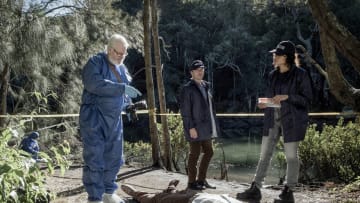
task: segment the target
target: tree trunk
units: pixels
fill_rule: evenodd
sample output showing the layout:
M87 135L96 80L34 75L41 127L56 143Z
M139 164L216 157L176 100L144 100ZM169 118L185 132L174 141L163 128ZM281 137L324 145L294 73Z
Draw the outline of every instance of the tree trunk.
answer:
M324 55L324 60L327 68L328 80L331 93L337 98L337 100L346 105L355 106L355 98L353 94L354 89L345 79L340 68L340 66L333 43L322 29L320 31L320 35L323 57Z
M320 27L326 34L330 40L334 43L335 47L351 62L355 70L360 74L360 41L347 30L347 28L340 24L335 15L330 10L328 5L327 0L310 0L308 1L313 16L316 20Z
M308 2L314 18L320 26L320 36L323 55L327 70L329 84L331 93L335 96L337 100L346 105L350 105L355 111L360 111L360 90L351 86L343 76L337 56L335 48L337 48L339 52L351 62L355 70L357 70L360 74L360 42L343 26L338 22L335 15L330 10L325 0L309 0Z
M0 95L1 93L0 100L0 115L5 115L7 112L7 96L9 80L9 66L6 62L4 65L4 68L1 74L1 78ZM0 117L0 128L4 127L5 123L5 119L4 117Z
M152 147L152 152L153 166L162 167L160 156L159 145L156 122L155 107L154 86L152 73L151 52L151 41L150 18L150 0L145 0L144 3L143 24L144 26L144 51L146 79L147 95L148 104L149 108L149 127L151 139Z
M166 169L172 171L171 160L171 153L170 138L169 134L167 118L166 113L166 107L165 90L163 82L162 71L161 58L159 41L158 30L157 1L155 0L151 0L151 9L152 25L152 29L154 48L154 54L156 69L156 73L158 92L160 109L161 117L162 131L164 147L163 162Z

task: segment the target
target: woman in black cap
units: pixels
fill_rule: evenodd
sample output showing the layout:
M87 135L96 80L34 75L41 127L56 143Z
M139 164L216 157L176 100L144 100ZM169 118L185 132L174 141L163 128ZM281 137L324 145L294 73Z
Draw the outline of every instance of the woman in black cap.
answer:
M281 41L275 49L270 51L273 55L273 66L276 68L269 73L269 82L266 94L265 102L259 102L258 107L265 110L263 134L260 157L254 179L250 188L241 193L237 193L237 198L243 200L252 200L259 201L261 197L260 189L265 178L275 147L279 140L280 136L283 136L284 144L284 149L287 163L286 178L286 184L277 201L278 202L294 202L293 189L296 185L298 181L299 169L298 149L300 141L304 139L308 123L308 111L309 105L312 99L312 90L310 80L308 74L304 69L296 67L294 62L295 52L295 45L290 41Z

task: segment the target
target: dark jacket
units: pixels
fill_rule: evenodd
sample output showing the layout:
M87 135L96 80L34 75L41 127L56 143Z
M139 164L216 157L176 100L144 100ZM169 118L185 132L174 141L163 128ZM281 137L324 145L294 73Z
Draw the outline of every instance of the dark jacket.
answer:
M286 80L288 87L287 91L288 99L281 102L280 116L284 138L284 143L291 142L301 141L304 139L306 131L308 124L308 110L310 103L312 99L312 89L310 79L307 72L303 69L292 66ZM267 136L270 128L274 127L274 108L265 108L264 126L263 135ZM279 75L280 74L278 70L273 70L269 75L269 83L268 88L266 93L266 97L271 98L275 96L275 87L276 81Z
M210 140L212 135L212 129L210 113L209 105L208 101L203 97L199 87L198 86L195 81L191 80L186 84L183 87L179 96L180 108L185 133L185 137L187 141L195 141ZM212 98L212 96L209 90L209 83L204 81L206 91L211 100L213 109L213 113L216 125L217 133L219 137L218 124L216 120L214 104ZM196 128L198 134L198 138L194 139L190 138L189 130L192 128Z

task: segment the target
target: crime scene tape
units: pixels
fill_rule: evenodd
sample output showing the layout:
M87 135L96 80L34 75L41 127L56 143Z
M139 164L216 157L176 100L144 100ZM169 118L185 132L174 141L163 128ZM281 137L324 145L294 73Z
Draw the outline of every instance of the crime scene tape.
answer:
M64 117L77 117L80 115L78 114L53 114L43 115L38 114L40 115L0 115L0 118L44 118L49 117L47 118ZM260 117L265 115L262 113L217 113L216 116L221 117ZM348 112L350 113L344 112L317 112L315 113L310 113L307 115L312 116L354 116L359 114L355 112ZM146 114L153 113L158 116L163 116L161 115L170 116L178 116L181 114L179 113L156 113L155 109L152 112L149 110L136 110L137 114Z

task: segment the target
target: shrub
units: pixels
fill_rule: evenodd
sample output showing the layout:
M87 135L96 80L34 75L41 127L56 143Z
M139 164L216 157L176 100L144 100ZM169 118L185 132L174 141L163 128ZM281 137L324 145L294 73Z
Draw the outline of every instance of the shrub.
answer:
M302 181L327 180L331 179L348 183L355 180L360 174L360 119L359 117L353 122L349 121L346 125L344 122L344 118L340 118L336 126L332 126L324 124L323 128L321 132L316 130L316 125L314 124L309 126L305 139L300 145L299 150L299 154L302 161L301 171Z
M187 160L187 154L189 147L187 142L184 137L184 133L183 129L182 120L180 115L172 115L167 117L168 121L168 126L170 138L171 147L172 155L172 161L174 166L177 171L180 171L181 160L186 164ZM125 161L127 164L132 163L140 163L144 165L151 164L151 143L148 143L140 141L139 142L133 143L129 142L125 142L124 146L125 156ZM164 146L162 136L162 128L161 124L157 124L159 140L162 144L159 146Z
M138 163L142 165L142 166L146 166L146 165L151 163L151 155L152 157L151 150L151 145L150 143L146 143L142 141L140 141L133 143L127 142L125 141L124 145L125 163L127 164L134 163Z
M185 169L186 172L187 165L186 165L188 157L189 145L184 136L184 132L182 119L180 115L173 115L168 117L168 125L169 129L170 139L172 154L172 159L174 166L177 171L181 171L180 166L179 167L181 161L185 162L184 163Z
M40 169L39 165L34 161L28 153L18 149L17 145L9 146L8 144L11 139L12 141L13 135L17 132L8 128L1 132L2 139L0 139L0 182L2 190L0 194L0 202L22 202L33 203L48 202L56 196L45 189L45 180L47 173L53 173L55 165L59 164L63 173L68 167L70 163L66 161L65 156L70 153L69 147L67 143L65 143L56 148L54 146L51 150L55 156L55 158L50 159L50 156L43 152L39 153L46 162L47 170L45 171Z

